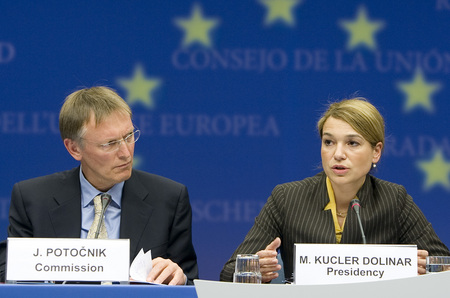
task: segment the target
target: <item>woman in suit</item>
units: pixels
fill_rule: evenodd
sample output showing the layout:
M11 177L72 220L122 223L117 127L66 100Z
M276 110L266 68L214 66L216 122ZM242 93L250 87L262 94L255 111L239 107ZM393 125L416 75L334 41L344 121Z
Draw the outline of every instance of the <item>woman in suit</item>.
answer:
M283 260L285 276L292 277L294 243L339 243L354 244L363 242L356 215L351 210L350 202L354 199L359 199L361 207L361 218L368 244L416 244L418 248L418 274L425 273L426 255L450 255L448 248L442 243L423 214L402 186L376 178L369 174L381 158L385 142L384 137L384 120L378 110L364 98L352 98L331 104L319 120L317 125L321 140L321 155L323 171L315 176L299 181L282 184L275 187L244 240L224 266L220 278L224 281L232 281L236 255L244 253L255 253L259 255L263 282L269 282L278 277L277 271L282 269L276 257L279 248Z

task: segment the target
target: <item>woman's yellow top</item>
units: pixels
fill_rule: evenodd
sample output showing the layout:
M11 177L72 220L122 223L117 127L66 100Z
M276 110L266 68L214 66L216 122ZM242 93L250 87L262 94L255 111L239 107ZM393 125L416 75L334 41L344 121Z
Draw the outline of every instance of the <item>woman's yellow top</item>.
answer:
M336 207L336 202L334 192L331 183L330 179L327 177L326 179L326 183L328 194L330 201L323 210L331 210L335 227L336 239L336 243L340 244L341 240L343 231L345 223L346 218L344 218L344 222L343 222L342 226L340 226L338 221Z

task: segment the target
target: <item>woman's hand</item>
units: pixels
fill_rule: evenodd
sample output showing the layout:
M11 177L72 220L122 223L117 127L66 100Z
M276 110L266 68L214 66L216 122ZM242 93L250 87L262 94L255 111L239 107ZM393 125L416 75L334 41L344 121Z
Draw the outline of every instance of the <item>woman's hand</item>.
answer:
M256 253L259 257L260 263L260 269L262 277L262 282L267 283L274 279L278 277L278 273L274 271L279 271L282 265L278 264L277 254L277 250L281 243L281 238L277 237L263 250L259 251Z
M428 251L424 250L419 250L417 251L418 261L418 274L421 275L426 273L426 258L429 254Z

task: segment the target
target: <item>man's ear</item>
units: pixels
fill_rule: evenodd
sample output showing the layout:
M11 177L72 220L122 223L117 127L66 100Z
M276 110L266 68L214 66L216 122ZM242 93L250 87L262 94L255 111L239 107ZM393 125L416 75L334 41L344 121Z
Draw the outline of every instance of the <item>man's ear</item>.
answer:
M69 153L75 160L80 161L81 161L82 157L82 154L80 146L78 142L70 139L69 138L65 138L67 139L64 139L64 144L66 148Z

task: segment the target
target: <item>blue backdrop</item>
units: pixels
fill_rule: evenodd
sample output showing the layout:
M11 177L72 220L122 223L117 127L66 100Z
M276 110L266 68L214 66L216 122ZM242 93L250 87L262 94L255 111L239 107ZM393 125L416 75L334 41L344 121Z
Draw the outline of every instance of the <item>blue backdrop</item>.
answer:
M193 209L193 235L198 256L201 278L217 280L222 266L247 233L260 209L276 184L302 179L320 171L320 141L315 125L327 102L356 94L366 97L380 109L386 120L387 143L376 176L404 185L428 218L443 241L450 246L449 220L450 164L449 119L450 73L450 0L413 1L389 0L371 1L281 0L173 1L160 0L144 1L81 1L0 1L0 139L1 143L0 216L0 239L6 238L10 193L14 182L78 166L63 147L58 128L58 114L64 98L79 87L105 85L116 89L133 108L135 125L142 130L142 136L136 145L135 167L173 179L188 186Z

